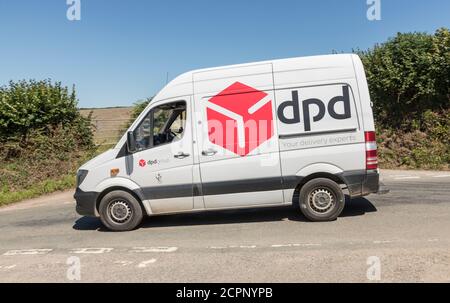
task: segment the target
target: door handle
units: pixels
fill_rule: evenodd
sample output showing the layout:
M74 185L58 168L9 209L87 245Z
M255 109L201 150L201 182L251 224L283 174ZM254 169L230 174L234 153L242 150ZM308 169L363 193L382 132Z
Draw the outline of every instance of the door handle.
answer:
M182 159L190 156L189 154L181 152L178 152L180 153L174 155L174 157L178 159Z
M217 151L213 149L210 149L202 151L202 155L205 156L212 156L216 154L217 152Z

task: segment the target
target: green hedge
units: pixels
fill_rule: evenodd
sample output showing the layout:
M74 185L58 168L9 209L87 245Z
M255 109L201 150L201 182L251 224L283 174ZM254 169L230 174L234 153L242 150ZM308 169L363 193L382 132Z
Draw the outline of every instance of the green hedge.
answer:
M441 28L432 35L424 33L400 33L386 42L366 51L358 51L365 67L371 98L374 104L374 113L378 135L380 167L390 168L450 169L450 33L448 29Z
M383 128L394 129L399 129L407 131L417 128L426 131L429 126L424 124L424 112L429 111L442 114L450 108L450 33L448 29L442 27L433 35L422 33L401 33L386 42L366 51L358 52L362 59L366 72L372 100L374 104L374 112L377 125Z
M79 165L95 153L96 148L93 142L93 136L90 117L85 118L80 115L78 109L75 89L70 90L57 82L53 84L50 80L38 81L28 81L10 82L8 86L0 87L0 204L10 203L18 200L61 189L67 188L74 185L74 175Z

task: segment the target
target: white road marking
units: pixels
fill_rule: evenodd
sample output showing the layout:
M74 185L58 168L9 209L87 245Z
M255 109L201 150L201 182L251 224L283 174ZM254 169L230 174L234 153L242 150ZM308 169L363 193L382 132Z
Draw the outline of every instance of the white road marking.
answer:
M144 268L148 266L150 264L152 264L156 262L156 259L152 259L144 261L143 261L140 263L139 263L137 267L140 268Z
M428 242L437 242L440 240L438 239L428 239Z
M443 178L450 177L450 175L434 175L433 178Z
M78 249L73 249L72 248L71 253L78 254L100 254L112 252L113 248L76 248Z
M237 249L235 248L244 249L254 249L258 247L255 245L232 245L228 246L210 246L206 248L213 249Z
M20 255L39 255L46 254L52 251L52 249L25 249L21 250L11 250L4 253L3 255L7 256Z
M132 264L133 262L134 261L129 261L123 260L125 261L115 261L114 264L118 264L122 266L127 266Z
M407 177L396 177L395 180L411 179L420 179L420 177L418 176L409 176Z
M129 251L133 253L152 253L156 252L157 253L164 252L171 253L169 252L174 252L178 250L178 247L133 247L133 249Z
M321 244L313 243L305 243L301 244L296 243L292 244L275 244L270 246L274 248L291 247L308 247L317 246L321 246Z
M273 248L292 247L306 247L321 246L321 244L315 243L303 243L301 244L295 243L291 244L274 244L269 246ZM231 245L229 246L210 246L206 248L211 249L237 249L235 248L244 249L254 249L258 247L255 245Z
M273 245L270 246L274 248L287 247L291 247L294 245L292 244L275 244Z
M12 264L14 265L8 265L10 266L4 265L5 266L0 266L0 269L5 269L9 270L7 269L12 269L16 267L16 264Z

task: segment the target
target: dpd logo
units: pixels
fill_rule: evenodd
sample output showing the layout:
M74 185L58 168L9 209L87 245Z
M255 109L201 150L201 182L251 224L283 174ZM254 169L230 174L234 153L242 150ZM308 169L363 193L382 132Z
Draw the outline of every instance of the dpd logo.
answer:
M327 112L331 118L338 120L343 120L351 118L350 99L348 86L342 86L342 95L333 97L329 102L327 106L323 101L317 98L312 98L304 100L300 102L298 89L291 92L292 96L292 100L285 101L280 104L277 111L278 117L281 122L287 124L296 124L303 121L305 131L311 131L311 127L312 123L321 121L325 116ZM291 107L293 115L292 117L287 117L284 110ZM343 112L339 112L335 109L338 103L342 103ZM316 114L311 117L311 107L315 106L318 110ZM301 113L303 113L303 119L299 118Z
M273 124L272 101L265 92L257 90L239 82L236 82L215 96L208 100L207 107L208 133L211 142L241 156L245 156L251 152L273 136Z

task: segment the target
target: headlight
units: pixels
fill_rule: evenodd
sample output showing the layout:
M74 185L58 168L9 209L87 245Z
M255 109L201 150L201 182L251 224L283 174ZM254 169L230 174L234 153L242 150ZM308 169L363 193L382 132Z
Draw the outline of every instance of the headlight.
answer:
M86 170L78 170L77 175L76 181L77 183L77 187L79 187L82 183L86 177L88 173L88 171Z

